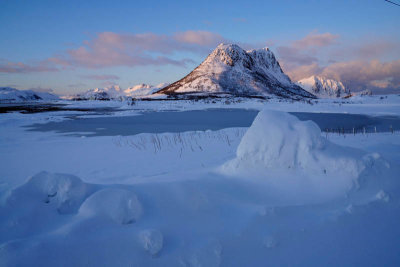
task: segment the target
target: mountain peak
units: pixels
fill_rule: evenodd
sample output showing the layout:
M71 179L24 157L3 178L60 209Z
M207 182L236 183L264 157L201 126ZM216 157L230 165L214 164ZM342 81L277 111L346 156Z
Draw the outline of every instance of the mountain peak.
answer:
M349 92L343 84L342 82L327 78L313 75L307 78L301 79L303 80L298 81L298 85L302 87L305 90L321 98L328 98L343 97L349 94Z
M235 44L226 44L222 43L216 47L204 61L188 75L182 79L164 88L157 92L167 94L200 93L225 93L248 96L272 94L287 97L315 97L290 81L290 78L283 72L272 51L268 48L246 51Z

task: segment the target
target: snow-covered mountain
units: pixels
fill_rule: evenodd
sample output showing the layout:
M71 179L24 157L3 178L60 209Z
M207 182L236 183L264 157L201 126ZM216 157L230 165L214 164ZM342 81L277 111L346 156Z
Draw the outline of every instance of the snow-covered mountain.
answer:
M320 98L328 98L345 97L349 95L350 93L340 81L335 80L317 76L312 76L298 81L298 85L302 87L305 90L311 93Z
M166 87L158 92L169 95L185 93L227 93L235 95L243 95L247 96L262 95L276 95L286 97L314 97L313 95L292 82L288 76L284 73L274 55L268 48L246 51L234 44L220 44L202 63L189 74L182 79Z
M124 90L119 87L121 86L115 85L104 88L97 88L88 90L88 91L71 96L63 97L67 99L78 100L121 100L129 98L141 98L149 96L154 93L158 91L168 85L168 83L162 83L156 86L145 84L139 84L128 88Z
M121 99L125 96L123 91L118 85L114 85L104 88L99 88L91 89L83 93L77 94L78 95L72 97L72 99L87 100L104 100L117 99Z
M23 102L27 101L50 100L55 100L59 99L59 97L53 94L45 92L39 92L31 90L19 90L14 88L8 87L0 87L0 101L5 102Z
M168 85L170 84L166 83L161 83L160 85L154 86L146 84L142 84L136 85L125 90L124 91L125 95L128 97L143 97L148 96L162 89Z

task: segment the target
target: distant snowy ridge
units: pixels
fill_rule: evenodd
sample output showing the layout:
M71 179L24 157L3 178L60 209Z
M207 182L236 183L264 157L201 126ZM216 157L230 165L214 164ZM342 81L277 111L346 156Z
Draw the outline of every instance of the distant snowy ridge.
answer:
M312 76L298 81L298 85L302 87L305 90L311 93L320 98L327 98L346 97L351 93L345 87L342 82L317 76Z
M158 91L168 85L167 83L161 83L160 85L154 86L146 84L139 84L128 88L124 90L119 87L121 86L115 85L103 88L99 88L91 89L85 92L70 96L64 98L75 100L122 100L130 98L141 98L149 96L157 91Z
M161 83L160 85L154 86L146 84L142 84L136 85L125 90L124 91L125 95L129 97L143 97L148 96L162 89L168 85L170 84L166 83Z
M14 88L8 87L0 87L0 101L3 102L9 102L7 101L14 102L36 101L45 100L55 100L59 99L59 97L53 94L45 92L39 92L31 90L19 90Z
M284 97L297 98L307 97L314 98L314 95L304 90L299 86L293 83L287 75L282 70L274 55L268 48L246 51L234 44L220 44L202 63L189 74L180 80L166 87L158 92L169 95L188 93L201 93L205 94L212 93L226 93L244 96L276 95Z

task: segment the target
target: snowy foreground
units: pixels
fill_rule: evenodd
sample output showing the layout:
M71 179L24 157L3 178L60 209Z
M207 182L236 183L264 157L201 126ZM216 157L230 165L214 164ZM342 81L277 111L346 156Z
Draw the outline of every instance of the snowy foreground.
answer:
M400 97L394 96L386 99L361 100L350 103L318 103L258 102L229 104L229 108L241 108L248 107L261 110L250 128L229 128L216 131L204 131L154 134L144 133L132 136L108 136L86 137L85 133L78 133L80 137L44 132L28 132L24 126L34 123L64 120L75 112L53 112L30 114L9 113L0 115L0 266L399 266L400 262L400 132L350 135L322 134L317 125L309 121L303 122L283 111L344 112L375 115L380 114L400 115ZM137 110L199 109L224 106L176 102L145 102L107 116L139 115ZM95 102L81 102L73 105L105 105ZM108 102L107 106L118 106L118 103Z

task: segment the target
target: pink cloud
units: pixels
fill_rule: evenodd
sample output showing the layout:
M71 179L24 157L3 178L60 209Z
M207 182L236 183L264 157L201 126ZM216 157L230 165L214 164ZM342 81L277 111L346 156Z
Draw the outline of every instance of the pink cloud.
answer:
M20 62L7 62L1 63L0 61L0 72L7 73L21 73L42 72L47 72L58 71L58 69L52 66L48 66L50 65L45 62L41 62L36 64L27 64Z
M116 80L120 79L120 77L115 75L104 74L102 75L81 75L82 78L94 80Z
M172 65L185 67L187 63L194 63L191 59L186 58L182 59L176 59L173 57L174 53L185 51L195 53L205 54L211 49L224 40L219 34L205 31L186 31L169 35L149 33L137 34L125 33L103 32L96 35L92 39L83 41L81 45L74 49L69 49L64 52L44 60L42 65L31 65L23 63L8 62L7 64L0 64L0 72L19 73L46 71L55 71L61 68L72 68L76 67L93 68L99 68L119 66L127 66L131 67L149 65Z
M304 49L312 47L324 47L332 45L339 37L339 35L337 35L330 33L329 32L320 34L315 32L309 34L303 38L294 42L292 46L300 49Z
M217 45L225 40L221 35L206 31L188 31L184 32L178 33L174 35L174 39L179 42L185 43L194 44L202 46L211 46L213 47Z

